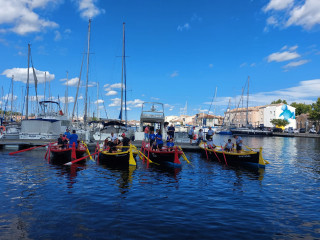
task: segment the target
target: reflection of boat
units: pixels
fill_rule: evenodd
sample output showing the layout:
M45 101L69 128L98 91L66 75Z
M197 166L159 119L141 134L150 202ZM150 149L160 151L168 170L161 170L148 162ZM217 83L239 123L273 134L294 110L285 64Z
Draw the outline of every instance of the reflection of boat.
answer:
M82 143L79 143L79 145L77 149L73 148L74 147L70 148L61 149L59 146L55 145L50 147L49 150L51 155L51 159L50 160L52 164L64 164L76 159L80 158L86 153L87 149ZM75 152L74 155L76 156L72 157L73 153L73 152L74 151ZM83 162L85 162L85 158L84 160L80 161L80 163Z
M167 166L176 167L181 167L181 163L179 159L183 154L183 152L180 148L176 147L174 147L173 151L169 151L168 148L164 147L160 150L162 151L155 150L150 147L148 143L143 142L142 145L142 151L149 159L158 164Z
M263 159L262 152L262 148L259 149L259 151L253 151L253 149L250 149L246 151L244 149L243 151L239 153L232 151L233 152L228 152L221 149L222 148L217 146L217 147L213 149L207 147L204 142L200 142L199 146L204 154L205 154L211 159L217 160L220 162L225 163L229 165L244 165L262 168L264 168L267 163L268 165L267 161Z
M131 165L136 166L136 162L134 158L133 153L134 148L131 144L130 147L126 147L118 146L116 148L116 152L111 152L107 150L100 150L99 157L99 163L102 164L107 164L110 166L127 166Z

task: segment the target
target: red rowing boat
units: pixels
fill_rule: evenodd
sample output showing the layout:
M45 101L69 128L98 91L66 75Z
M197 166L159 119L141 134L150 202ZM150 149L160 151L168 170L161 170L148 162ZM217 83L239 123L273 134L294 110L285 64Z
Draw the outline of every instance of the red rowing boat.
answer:
M158 164L163 165L175 167L181 167L181 163L179 159L183 154L183 151L176 146L171 149L166 147L164 147L160 150L155 150L150 147L149 143L142 142L141 152L143 152L149 159Z
M50 158L51 163L56 164L64 164L74 160L72 156L73 155L72 153L73 149L72 147L68 148L62 148L57 145L53 145L55 146L51 146L49 150L51 153L51 160ZM86 153L87 149L85 145L81 143L79 143L78 147L74 149L75 153L75 157L76 159L80 158ZM82 161L85 162L86 158Z

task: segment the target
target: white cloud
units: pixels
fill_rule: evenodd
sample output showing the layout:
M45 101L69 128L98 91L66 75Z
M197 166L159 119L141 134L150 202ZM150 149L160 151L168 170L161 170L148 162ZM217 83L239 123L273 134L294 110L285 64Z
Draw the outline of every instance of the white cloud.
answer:
M1 98L4 100L8 100L11 101L11 97L12 95L11 94L7 94ZM17 96L15 95L13 95L13 98L14 101L17 100Z
M56 41L60 41L62 37L61 38L61 34L57 29L54 33L55 35L54 40Z
M66 81L62 84L65 85L77 87L78 85L79 79L80 78L76 77L71 79L70 78L67 82L66 79L62 79L59 81Z
M241 64L240 63L240 68L244 67L248 64L245 62Z
M272 16L267 19L267 25L271 25L283 27L285 28L293 25L302 27L305 29L309 30L316 25L320 24L320 0L312 0L298 1L294 2L294 0L271 0L267 6L263 10L266 12L271 12ZM276 10L274 11L269 11L271 10Z
M6 69L1 75L5 75L7 78L11 78L13 74L14 78L14 81L19 81L25 83L27 82L27 68L14 68L10 69ZM39 83L44 83L46 78L46 82L47 81L51 81L55 78L55 74L51 74L47 71L42 71L35 69L36 74L38 82ZM34 83L33 71L32 68L29 68L29 81L30 83Z
M144 101L139 99L135 99L132 101L128 101L127 104L128 106L137 107L141 107L144 102Z
M178 71L174 71L171 75L170 73L170 77L173 78L178 76L179 75Z
M156 97L152 97L149 99L156 101L160 100L161 99Z
M78 100L81 100L85 98L81 95L81 96L78 97Z
M54 28L58 27L58 24L40 17L35 11L35 9L40 8L48 8L48 4L59 4L60 1L50 0L9 0L0 0L0 24L5 24L6 28L1 30L5 32L8 31L13 32L18 34L23 35L34 32L39 32L47 28Z
M266 7L265 6L264 11L275 10L280 11L278 10L283 10L287 8L288 8L293 5L294 1L295 0L270 0L270 1Z
M295 59L300 57L300 55L298 53L294 52L285 51L283 52L279 52L273 53L268 56L268 62L276 61L277 62L281 62L290 60Z
M112 107L116 107L121 105L121 99L119 98L115 98L110 100L113 102L108 105L108 106Z
M67 99L68 99L68 103L73 103L74 101L74 97L70 96L68 98L64 97L61 97L59 98L60 102L65 104Z
M93 103L95 104L99 103L98 104L104 103L104 100L100 99L99 99Z
M179 25L177 28L178 31L189 30L190 28L190 27L189 23L185 23L184 25Z
M94 4L98 1L96 0L78 0L78 8L80 12L80 14L82 18L87 19L92 18L101 14L105 12L105 10L104 9L100 9Z
M284 89L267 92L262 92L250 94L249 99L250 105L255 106L269 104L273 101L280 98L288 101L288 103L295 102L303 102L309 104L315 101L319 97L320 87L320 79L310 80L302 81L296 86ZM228 102L231 97L217 97L215 104L217 105L226 106L228 105ZM240 99L240 96L236 96L236 99ZM204 103L210 105L211 102Z
M108 96L112 96L117 95L117 91L112 90L108 91L105 95Z
M289 63L284 66L282 67L286 69L289 68L296 67L302 65L303 65L309 62L309 60L299 60L301 61L297 61L291 62Z
M113 84L109 86L112 90L113 89L116 88L121 89L122 84L120 83L115 83L117 84ZM123 83L123 88L125 88L125 86Z
M105 84L103 87L105 88L109 86L111 84Z

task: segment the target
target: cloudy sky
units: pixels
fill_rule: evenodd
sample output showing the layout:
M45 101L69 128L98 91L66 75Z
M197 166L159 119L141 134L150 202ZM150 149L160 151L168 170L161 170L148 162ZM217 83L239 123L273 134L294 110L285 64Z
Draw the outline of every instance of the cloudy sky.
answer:
M157 101L165 104L166 115L178 115L187 102L187 114L194 114L200 111L214 110L218 114L223 114L231 98L231 107L237 106L249 75L250 106L267 104L280 98L298 102L310 103L320 96L320 45L320 0L314 0L192 0L188 1L122 0L115 1L103 0L0 0L0 74L1 100L3 107L10 107L11 79L13 75L14 107L18 110L22 109L27 77L28 42L31 44L32 61L38 81L38 94L40 99L50 98L61 101L62 107L66 101L66 88L68 88L69 109L73 108L83 55L87 50L88 19L92 17L88 81L89 85L90 112L97 112L97 106L101 117L117 118L119 113L121 81L122 23L126 21L126 50L128 115L129 119L138 119L143 101ZM85 56L82 70L79 97L79 113L83 112L87 66L87 60ZM34 84L30 88L31 97L35 95ZM211 103L217 86L217 95L213 104ZM33 72L30 70L30 81L34 83Z

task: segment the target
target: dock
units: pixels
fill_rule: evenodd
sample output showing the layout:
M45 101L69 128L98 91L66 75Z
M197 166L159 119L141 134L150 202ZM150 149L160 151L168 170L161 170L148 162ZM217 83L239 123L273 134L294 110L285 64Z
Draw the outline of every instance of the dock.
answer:
M55 142L56 140L55 139L51 140L35 140L11 139L1 139L0 142L0 149L6 148L9 149L17 149L19 150L29 148L35 146L39 146L43 145L48 144L51 142ZM188 144L190 143L177 143L176 145L181 147L185 152L200 152L200 150L199 146L193 145ZM88 147L90 151L94 151L98 141L93 141L87 144ZM141 148L142 142L143 141L134 141L131 143L137 147L137 148ZM102 143L102 140L98 142Z

